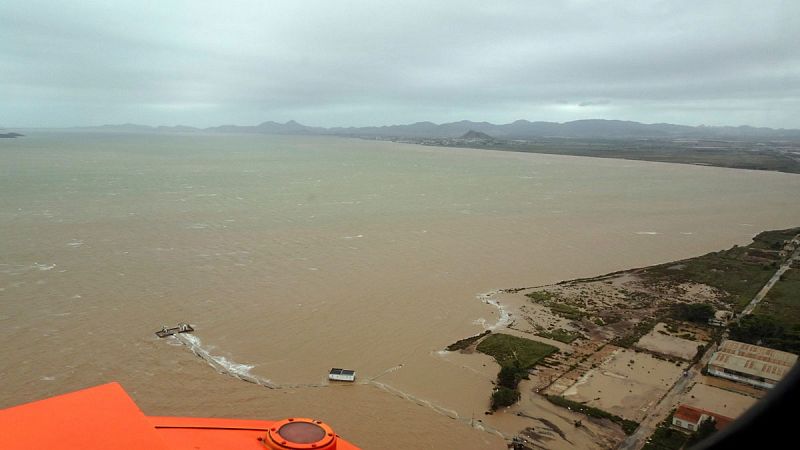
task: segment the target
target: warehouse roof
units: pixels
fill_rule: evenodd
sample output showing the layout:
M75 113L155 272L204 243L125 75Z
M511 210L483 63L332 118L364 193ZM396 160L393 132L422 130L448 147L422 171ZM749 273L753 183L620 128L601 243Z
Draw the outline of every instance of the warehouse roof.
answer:
M778 381L787 373L796 362L798 357L790 353L731 340L725 340L709 361L709 365L719 367L752 376L759 377L769 380Z

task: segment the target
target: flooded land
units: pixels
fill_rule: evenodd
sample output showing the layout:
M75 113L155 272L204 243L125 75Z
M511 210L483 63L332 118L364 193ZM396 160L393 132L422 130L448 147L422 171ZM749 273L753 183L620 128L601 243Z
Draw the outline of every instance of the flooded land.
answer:
M753 281L741 289L696 276L720 261L687 259L747 244L761 231L790 228L800 223L800 177L795 174L650 162L439 147L328 137L180 134L51 133L26 131L25 138L0 141L0 336L5 346L0 368L0 408L114 380L119 381L147 414L280 419L292 415L323 418L347 439L366 449L423 448L504 449L506 440L519 434L545 448L612 448L627 438L633 425L650 420L648 411L682 377L702 346L714 341L713 329L676 318L675 304L704 303L741 312L773 273L771 248L716 256L764 259L736 276ZM534 340L542 352L526 354L528 379L517 380L521 399L487 415L501 362L520 358L502 350L510 338L500 338L489 355L480 351L481 340L496 334ZM759 394L735 392L699 373L692 376L689 399L718 398L732 416L747 408ZM793 268L762 301L763 310L785 315L795 281ZM196 331L187 340L157 338L153 332L180 322L192 323ZM355 384L332 384L326 376L332 366L357 370ZM487 331L493 332L450 352L444 349L451 343ZM586 407L607 413L591 415Z

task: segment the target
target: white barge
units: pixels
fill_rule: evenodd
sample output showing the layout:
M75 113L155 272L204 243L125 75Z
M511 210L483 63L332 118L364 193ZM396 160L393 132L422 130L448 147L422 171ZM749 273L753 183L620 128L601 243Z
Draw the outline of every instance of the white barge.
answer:
M338 368L332 368L329 373L328 378L333 381L344 381L351 382L355 381L356 373L354 370L350 370Z

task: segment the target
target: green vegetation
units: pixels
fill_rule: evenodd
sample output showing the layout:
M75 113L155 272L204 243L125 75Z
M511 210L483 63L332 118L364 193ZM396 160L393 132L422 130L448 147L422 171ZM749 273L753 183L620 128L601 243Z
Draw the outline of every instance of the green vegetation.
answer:
M794 353L800 353L800 269L792 268L785 272L750 316L744 317L730 328L730 337L735 340ZM771 240L782 242L792 236L796 229L790 231L761 233L767 236L763 242Z
M477 350L485 354L492 356L502 366L515 364L525 370L532 368L542 359L547 356L558 351L556 347L543 343L506 334L496 333L490 335L477 346Z
M555 294L550 292L544 291L535 291L524 295L529 298L535 302L544 303L550 303L558 300L560 298Z
M687 433L671 427L674 411L662 422L659 425L651 436L647 440L641 450L679 450L684 448L688 448L701 441L717 431L713 420L709 419L700 423L697 430L693 433Z
M735 246L731 249L681 261L678 265L671 263L652 267L645 270L642 275L654 283L667 282L674 283L691 282L705 284L716 288L727 294L723 300L731 304L736 312L740 312L766 283L780 264L777 259L770 261L748 255L748 251L774 247L778 241L782 241L800 233L800 228L764 232L755 237L753 243L746 247Z
M696 142L687 142L671 139L619 139L539 138L531 141L521 140L503 140L495 138L488 140L470 140L443 138L422 138L409 140L426 145L467 147L508 151L582 156L677 163L760 170L800 173L800 160L791 151L783 151L766 146L761 148L756 148L746 140L727 139L723 140L712 139L713 147L698 148ZM796 149L797 145L793 143L791 147Z
M534 302L539 303L550 308L553 313L561 316L569 320L581 320L586 314L578 308L563 302L559 296L553 293L545 291L534 291L525 295Z
M756 309L757 313L769 316L785 324L796 324L800 323L800 269L790 269L783 274L778 282L774 285L765 298Z
M565 318L571 320L581 320L586 314L579 309L567 304L561 303L557 303L549 306L552 312Z
M675 429L671 427L674 411L662 422L661 422L652 435L647 440L642 450L678 450L684 447L689 439L691 435Z
M520 393L515 389L511 389L504 386L499 386L493 393L491 399L491 409L496 410L502 407L510 406L517 402L520 398Z
M502 366L500 371L497 376L497 381L499 385L512 389L516 389L520 381L527 377L527 372L523 373L518 366L509 364Z
M754 242L749 246L753 248L773 250L780 250L786 241L790 240L800 232L800 228L794 228L792 229L767 231L760 233L754 238Z
M638 428L639 423L618 416L599 409L577 402L566 399L560 396L552 395L545 395L546 399L555 405L567 408L587 415L588 416L603 419L608 419L615 423L617 423L627 435L631 434Z
M561 342L569 344L581 336L579 333L572 332L562 329L557 329L550 331L541 331L536 334L539 336L555 340Z
M756 345L760 345L797 354L800 353L800 323L786 324L781 321L770 316L755 314L744 317L730 328L730 338L739 341Z
M555 347L539 342L504 334L492 334L478 344L477 350L493 357L502 366L497 377L497 389L493 392L491 400L491 408L495 410L501 407L510 406L520 399L520 394L517 388L520 380L528 378L528 370L532 368L545 357L559 350Z
M703 303L691 304L679 303L674 306L673 315L676 319L705 324L708 320L714 316L714 309L712 305Z
M447 346L446 350L450 351L454 351L466 349L468 347L485 336L491 333L490 329L480 333L480 334L459 340L454 343Z
M620 336L614 339L611 343L616 346L628 348L634 345L640 338L648 333L652 330L656 323L660 322L661 318L657 318L649 320L643 321L636 324L631 331L631 332L623 336Z

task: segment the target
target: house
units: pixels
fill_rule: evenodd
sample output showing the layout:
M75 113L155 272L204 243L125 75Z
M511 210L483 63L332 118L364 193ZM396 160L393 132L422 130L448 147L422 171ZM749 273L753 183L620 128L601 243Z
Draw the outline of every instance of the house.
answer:
M707 373L711 375L736 381L765 389L772 389L797 361L797 355L764 347L753 345L731 340L724 340L710 359L707 366Z
M725 326L733 317L733 311L718 310L714 312L714 316L708 319L708 324L714 326Z
M716 430L720 430L729 424L733 419L713 412L683 404L680 404L673 416L672 425L685 430L696 431L702 422L708 419L714 420Z

